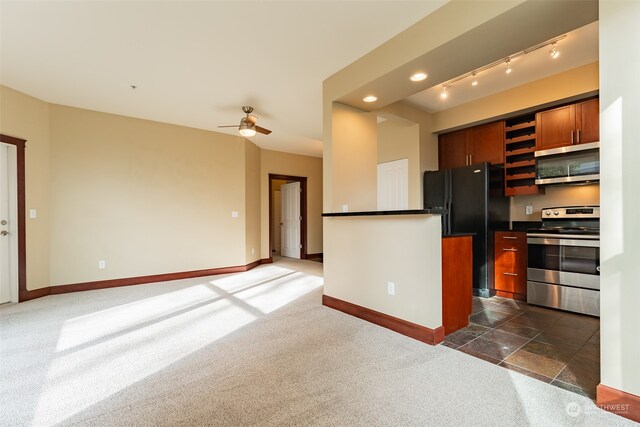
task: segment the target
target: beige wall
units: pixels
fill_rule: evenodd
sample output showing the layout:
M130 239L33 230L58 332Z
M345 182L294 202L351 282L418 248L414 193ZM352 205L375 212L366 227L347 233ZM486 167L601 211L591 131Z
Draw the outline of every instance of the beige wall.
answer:
M410 121L387 115L385 121L378 123L377 130L377 164L408 158L408 205L409 209L417 209L421 207L421 203L420 190L421 186L420 175L420 152L419 125Z
M559 100L597 91L599 87L599 79L598 62L589 64L522 85L512 89L489 96L455 107L432 114L433 132L440 132L450 129L502 116Z
M404 216L338 217L326 218L325 249L324 294L418 324L432 329L442 326L441 291L441 216L421 215ZM387 282L395 283L395 297L387 294Z
M420 171L423 172L427 170L438 170L438 140L437 135L433 133L432 115L406 104L402 102L397 102L381 109L380 111L398 116L416 123L419 125L420 145Z
M269 203L268 180L269 174L278 174L303 177L307 177L307 216L308 220L307 235L307 250L309 254L323 253L322 208L322 172L323 162L322 158L313 157L267 150L261 150L260 180L261 194L261 258L269 258Z
M261 221L262 217L261 206L261 149L248 140L244 140L245 152L245 210L246 214L245 245L245 263L248 264L261 258Z
M332 200L328 212L337 212L342 211L342 205L348 205L348 211L367 211L376 210L377 206L377 118L376 113L365 112L334 102L332 124L333 128L332 145L333 154L331 158L325 160L332 162Z
M49 279L50 269L49 265L50 201L50 171L49 162L50 148L49 125L49 104L6 87L0 85L0 133L20 138L26 139L25 163L26 210L36 209L37 219L27 219L26 226L26 243L27 289L31 290L49 286Z
M254 220L254 214L246 212L245 199L245 140L238 137L154 122L55 105L51 105L51 285L223 267L246 264L246 248L245 221ZM98 269L98 260L105 260L107 269ZM239 212L238 218L231 218L234 210Z
M34 289L55 285L241 265L260 259L262 214L261 195L261 150L244 138L149 121L50 104L5 87L0 87L0 132L26 139L26 209L37 209L37 219L27 219L27 289ZM316 159L318 200L313 203L320 206L321 159ZM106 269L98 269L98 260L106 261ZM321 237L313 243L321 250ZM238 218L232 218L231 211L238 211Z
M541 209L547 207L589 205L600 205L600 188L597 183L592 185L579 185L552 187L547 187L545 194L515 196L511 197L511 221L540 221L541 215ZM525 209L527 205L533 206L533 214L527 216Z
M602 190L601 231L601 383L640 397L640 342L638 332L640 325L640 208L640 169L637 164L640 157L640 121L638 115L640 108L640 99L637 80L640 75L640 57L636 54L630 54L630 49L636 49L640 44L640 33L637 26L640 21L640 1L600 1L601 149L601 186Z

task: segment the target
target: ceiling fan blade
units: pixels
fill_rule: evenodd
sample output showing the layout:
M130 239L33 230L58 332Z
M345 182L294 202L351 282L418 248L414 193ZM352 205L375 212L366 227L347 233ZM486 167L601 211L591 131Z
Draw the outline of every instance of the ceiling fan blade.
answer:
M262 127L256 125L255 128L256 132L262 133L263 134L268 135L273 132L272 131Z
M218 128L236 127L237 129L238 125L219 125Z

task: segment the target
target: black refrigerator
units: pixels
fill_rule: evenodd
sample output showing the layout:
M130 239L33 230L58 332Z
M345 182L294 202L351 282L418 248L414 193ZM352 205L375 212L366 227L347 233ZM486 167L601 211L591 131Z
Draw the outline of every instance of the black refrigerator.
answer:
M502 167L482 163L456 168L425 172L423 184L424 198L424 207L442 210L442 226L443 236L473 233L473 293L482 297L494 296L493 271L494 231L509 229L509 199L505 197L503 184L504 174Z

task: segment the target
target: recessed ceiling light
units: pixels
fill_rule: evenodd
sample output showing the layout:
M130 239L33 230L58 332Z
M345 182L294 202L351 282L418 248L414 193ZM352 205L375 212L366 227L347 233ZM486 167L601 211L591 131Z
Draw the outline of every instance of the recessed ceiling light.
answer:
M425 80L428 76L428 74L423 72L417 72L411 76L410 79L412 81L417 82Z
M372 95L369 95L363 98L364 103L365 102L370 103L377 101L378 98L376 96Z

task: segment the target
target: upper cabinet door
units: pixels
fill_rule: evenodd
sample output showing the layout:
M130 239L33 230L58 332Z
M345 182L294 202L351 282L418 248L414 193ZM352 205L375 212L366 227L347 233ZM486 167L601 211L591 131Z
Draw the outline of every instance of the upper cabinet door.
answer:
M504 121L500 121L472 127L470 130L469 141L469 156L470 154L469 164L476 164L486 162L493 164L500 164L504 163Z
M576 139L575 122L576 124L576 109L575 105L569 105L554 109L540 112L536 114L536 146L537 150L541 150L570 145L574 143Z
M453 168L467 165L467 153L468 129L457 131L439 135L439 170Z
M577 130L576 139L576 143L587 143L600 141L599 128L599 99L593 99L576 104L576 126Z

